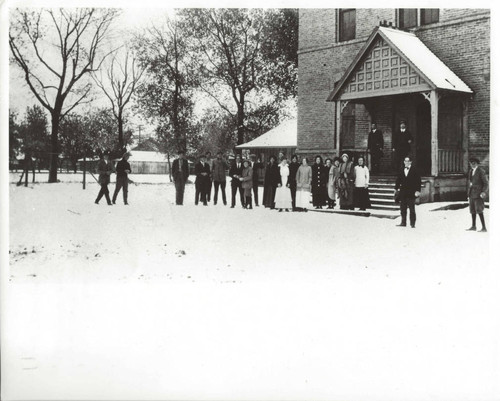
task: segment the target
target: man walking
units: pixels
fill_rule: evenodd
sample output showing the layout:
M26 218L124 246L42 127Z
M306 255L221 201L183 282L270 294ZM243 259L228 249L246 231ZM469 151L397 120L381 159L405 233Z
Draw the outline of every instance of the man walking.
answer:
M219 188L220 187L222 195L223 204L227 206L225 187L226 189L226 173L227 165L222 158L222 153L218 152L215 160L213 160L212 171L211 175L213 179L214 189L214 205L216 205L218 200L218 196Z
M185 158L185 154L183 150L178 150L178 158L173 161L172 168L172 174L176 190L176 205L183 205L183 201L184 195L185 185L189 176L189 169L188 162Z
M380 165L380 160L383 155L383 150L384 144L383 135L381 131L377 129L376 123L371 123L371 130L368 135L368 141L367 150L370 156L370 164L369 166L373 174L379 173Z
M472 225L467 231L476 231L476 215L479 215L482 226L481 232L487 232L484 216L484 201L489 185L488 180L484 171L479 165L479 158L473 157L469 160L471 168L468 175L468 190L469 208L472 219Z
M400 171L396 180L395 191L395 195L399 191L400 206L401 214L401 223L397 226L406 227L407 208L410 210L410 224L412 228L415 228L416 219L415 204L415 200L420 196L421 184L421 178L417 170L412 165L412 161L410 156L406 156L404 159L404 163L405 167Z
M242 174L243 166L241 160L241 154L236 154L236 160L233 162L229 171L229 176L232 178L231 183L231 208L234 208L236 203L236 194L239 190L240 196L240 201L243 208L245 204L243 188L242 187L242 182L239 180Z
M108 205L112 205L111 200L109 196L109 192L108 185L110 182L110 176L113 172L114 169L109 157L109 151L105 151L98 164L97 168L99 176L98 181L101 187L101 188L95 201L97 205L101 199L104 195L108 204Z
M122 158L117 164L116 169L116 184L115 189L112 200L112 204L116 204L116 200L119 193L123 187L123 196L124 204L128 206L128 174L131 173L131 169L130 165L128 161L129 157L129 153L125 153Z

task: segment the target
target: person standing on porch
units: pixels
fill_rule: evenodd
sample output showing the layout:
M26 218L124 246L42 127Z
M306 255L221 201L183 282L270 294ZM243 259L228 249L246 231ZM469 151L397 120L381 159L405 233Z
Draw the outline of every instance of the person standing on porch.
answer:
M371 129L368 135L368 140L367 151L369 152L370 162L370 168L373 174L378 174L380 171L380 160L383 155L384 142L383 135L381 131L377 129L376 123L371 123Z
M487 177L483 169L479 165L479 159L473 156L469 161L471 168L468 175L468 190L469 208L472 219L472 226L466 231L476 231L476 215L479 215L482 226L481 232L487 232L483 211L484 213L484 201L489 185Z
M401 169L396 180L395 189L395 196L399 190L399 195L401 215L401 223L396 226L405 227L406 225L407 209L410 209L410 224L412 228L415 228L416 219L415 204L415 200L420 196L421 184L421 178L418 172L412 165L412 160L410 156L404 157L404 163L405 167Z
M175 186L176 192L176 205L183 205L185 185L188 179L189 175L189 169L188 162L185 158L185 152L182 150L178 150L178 158L173 161L172 168L172 174Z
M395 155L396 170L399 171L403 166L403 162L406 157L410 155L413 138L406 126L406 121L401 120L399 129L394 138L393 151Z

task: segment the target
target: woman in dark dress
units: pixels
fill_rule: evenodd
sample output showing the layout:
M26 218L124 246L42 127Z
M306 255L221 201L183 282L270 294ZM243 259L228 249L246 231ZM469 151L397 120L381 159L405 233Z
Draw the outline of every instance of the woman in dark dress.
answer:
M289 185L291 194L292 202L292 210L296 210L296 196L297 186L296 177L297 171L300 165L298 161L298 157L297 155L293 155L291 159L291 163L289 165Z
M315 162L312 167L312 180L311 187L313 202L313 206L317 209L321 209L325 203L326 186L328 179L328 175L321 156L317 155L315 158Z
M281 182L281 178L279 168L277 164L275 156L271 156L269 162L266 167L264 180L264 184L263 205L267 208L274 209L274 200L277 186Z

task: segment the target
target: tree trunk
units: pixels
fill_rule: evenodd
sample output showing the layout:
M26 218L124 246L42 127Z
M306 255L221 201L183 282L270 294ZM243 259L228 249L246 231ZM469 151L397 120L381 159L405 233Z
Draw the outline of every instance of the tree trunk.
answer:
M58 132L59 124L60 112L53 112L51 118L52 127L51 130L51 151L50 158L49 177L48 182L53 183L57 182L58 157Z
M118 139L120 152L122 152L123 148L124 148L123 131L123 116L121 110L118 115Z
M237 123L237 145L244 143L244 131L245 133L244 124L244 119L245 117L244 112L243 103L238 104ZM238 152L241 153L241 151Z

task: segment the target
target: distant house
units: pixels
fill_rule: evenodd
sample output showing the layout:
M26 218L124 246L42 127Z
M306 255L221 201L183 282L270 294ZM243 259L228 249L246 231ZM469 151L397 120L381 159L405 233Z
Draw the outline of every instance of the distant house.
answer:
M151 151L137 150L134 149L130 151L130 156L129 161L131 168L133 174L169 174L169 161L166 154L159 152L155 151Z
M288 159L295 153L297 146L297 119L293 119L284 122L267 132L253 140L235 147L238 149L247 150L252 154L254 154L262 160L268 162L270 155L278 156L279 152L282 152Z

